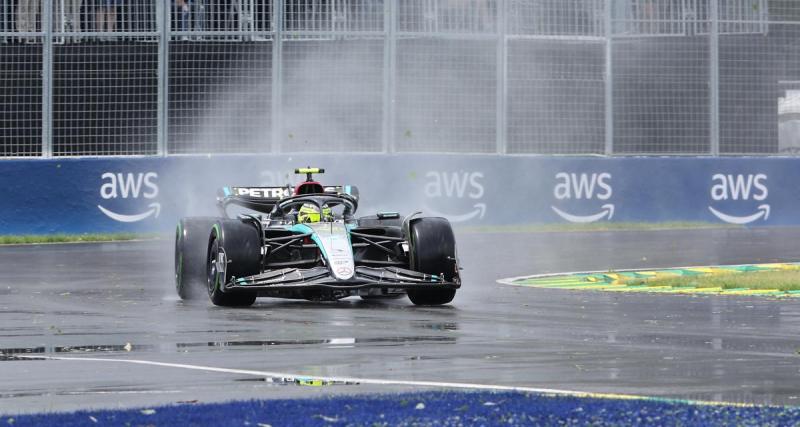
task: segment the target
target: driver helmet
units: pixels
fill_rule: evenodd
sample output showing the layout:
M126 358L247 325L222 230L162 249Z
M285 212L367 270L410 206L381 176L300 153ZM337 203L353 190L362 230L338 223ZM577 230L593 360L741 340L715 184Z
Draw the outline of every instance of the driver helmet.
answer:
M304 203L299 210L298 215L298 222L303 223L313 223L320 222L323 217L326 218L330 217L331 213L331 209L327 207L323 208L322 215L320 214L320 210L316 205L308 203Z

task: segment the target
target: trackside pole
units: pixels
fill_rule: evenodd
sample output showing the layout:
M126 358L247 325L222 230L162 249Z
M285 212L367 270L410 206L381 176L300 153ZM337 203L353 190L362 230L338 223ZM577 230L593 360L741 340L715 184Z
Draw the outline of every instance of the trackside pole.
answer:
M605 109L604 113L605 125L604 150L604 154L609 156L614 154L614 146L613 142L614 132L614 116L613 109L614 105L613 94L613 39L612 0L606 0L605 5L605 56L604 91Z
M53 53L52 14L53 10L52 1L46 1L42 3L41 20L41 27L43 39L42 60L42 146L41 150L43 158L50 158L53 154L53 140L52 136L53 118Z
M271 84L272 94L271 117L271 153L281 153L281 143L283 131L283 104L282 99L283 67L282 44L283 40L284 12L284 0L273 0L272 19L273 26L272 31L272 76Z
M709 151L711 156L719 156L720 152L719 127L719 31L718 8L718 0L711 0L709 14L710 14L709 49L709 109L709 130L710 144Z
M159 35L158 58L158 65L157 122L157 151L159 155L164 156L168 155L168 142L169 110L168 106L169 92L169 55L170 29L170 7L168 2L158 2L156 14L157 24L157 30Z
M500 1L497 7L497 70L496 117L496 152L501 155L507 153L507 96L507 77L508 79L507 64L508 58L507 51L508 43L506 35L507 33L507 1Z

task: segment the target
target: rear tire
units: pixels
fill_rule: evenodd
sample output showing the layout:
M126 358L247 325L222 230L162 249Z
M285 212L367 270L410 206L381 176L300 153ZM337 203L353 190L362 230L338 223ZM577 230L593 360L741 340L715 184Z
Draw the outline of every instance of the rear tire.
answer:
M260 254L262 241L257 229L252 223L239 220L219 220L212 226L207 248L207 282L209 298L214 305L228 307L240 307L249 306L254 303L257 296L255 292L238 291L222 292L222 286L232 277L244 277L260 273ZM226 261L224 267L220 270L217 261L222 252Z
M411 223L409 229L411 248L411 268L416 271L429 274L444 275L444 280L451 282L458 277L456 258L456 249L455 238L450 224L446 219L437 217L420 218ZM410 289L407 294L414 305L440 305L450 303L456 294L456 289Z
M195 299L203 295L203 291L206 285L206 263L208 235L216 218L210 217L190 217L188 218L181 218L176 230L174 267L176 291L181 299L186 300Z

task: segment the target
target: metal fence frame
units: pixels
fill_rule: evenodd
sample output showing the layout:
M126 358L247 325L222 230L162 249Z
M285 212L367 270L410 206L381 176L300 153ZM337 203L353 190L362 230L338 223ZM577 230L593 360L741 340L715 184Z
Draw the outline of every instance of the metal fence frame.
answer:
M272 40L272 121L271 153L281 153L282 109L284 83L283 46L288 37L315 36L323 33L337 37L361 37L369 35L382 39L384 44L383 65L383 111L381 152L392 153L397 151L394 131L396 119L395 107L397 43L402 37L417 36L446 39L451 38L496 41L496 116L495 154L508 154L507 124L508 114L508 41L529 38L555 38L573 40L592 40L605 45L604 82L604 116L605 128L603 152L585 154L617 155L614 142L614 40L631 35L614 31L620 24L631 21L625 18L615 18L613 10L615 0L592 0L602 5L604 17L599 27L593 24L593 34L586 35L566 34L528 34L514 33L510 28L509 12L519 0L498 0L494 30L477 33L452 31L436 32L403 32L398 27L398 1L383 0L383 26L382 30L360 31L338 28L333 22L330 29L290 30L285 27L285 0L271 0L271 28L267 31L242 30L225 32L226 35L251 36L257 33ZM91 34L121 37L150 37L158 43L157 156L174 155L168 152L169 94L169 66L170 44L175 37L190 35L217 35L221 33L176 31L171 28L170 1L156 0L156 31L101 33ZM53 32L53 2L43 1L41 15L42 31L30 33L6 32L0 35L7 37L34 36L42 38L42 135L41 157L48 158L53 157L53 77L54 43L58 43L57 37L77 37L87 33ZM708 0L708 33L709 43L709 84L710 96L708 108L710 118L708 155L720 156L720 110L719 39L721 25L735 24L740 21L720 19L719 0ZM766 33L768 22L741 21L745 24L761 25Z

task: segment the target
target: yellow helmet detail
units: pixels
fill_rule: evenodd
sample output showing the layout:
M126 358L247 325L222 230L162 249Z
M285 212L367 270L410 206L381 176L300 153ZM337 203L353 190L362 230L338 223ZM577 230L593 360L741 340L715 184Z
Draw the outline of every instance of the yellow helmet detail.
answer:
M320 214L318 209L316 206L308 204L304 204L300 209L298 213L298 222L303 223L320 222Z
M323 208L322 216L319 211L319 210L315 205L306 203L300 209L298 213L298 222L303 223L310 223L319 222L323 218L328 219L331 215L331 209L327 207Z

